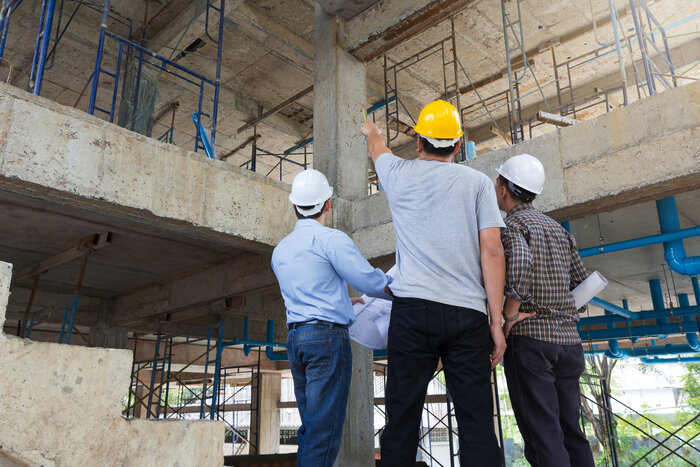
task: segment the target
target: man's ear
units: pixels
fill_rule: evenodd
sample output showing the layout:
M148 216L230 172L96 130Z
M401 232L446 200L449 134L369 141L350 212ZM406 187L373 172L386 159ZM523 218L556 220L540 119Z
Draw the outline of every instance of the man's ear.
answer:
M417 139L417 151L418 153L422 153L424 149L423 147L423 143L421 138L419 136Z
M452 154L453 155L457 154L460 150L462 142L462 140L460 139L455 146L455 148Z
M331 208L331 200L329 199L325 202L323 210L325 212L329 212Z

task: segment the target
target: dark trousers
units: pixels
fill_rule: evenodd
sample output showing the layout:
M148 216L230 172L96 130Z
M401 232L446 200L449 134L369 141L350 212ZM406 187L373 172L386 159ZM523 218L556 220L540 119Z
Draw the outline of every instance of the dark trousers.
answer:
M492 393L490 379L490 353L492 342L486 315L478 311L423 300L397 297L393 301L388 341L388 375L385 401L389 421L381 437L381 465L406 467L415 464L419 438L419 427L427 388L441 358L445 372L447 388L454 402L459 431L460 464L465 467L470 466L496 467L501 465L501 455L494 429Z
M590 446L579 425L580 405L579 379L586 367L582 345L560 345L522 336L512 335L508 337L504 363L506 379L516 420L525 444L525 457L533 467L594 467L594 462Z

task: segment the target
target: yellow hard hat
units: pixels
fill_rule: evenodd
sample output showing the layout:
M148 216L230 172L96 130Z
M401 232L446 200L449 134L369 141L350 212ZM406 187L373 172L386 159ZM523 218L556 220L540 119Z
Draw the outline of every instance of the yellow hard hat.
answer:
M415 132L422 136L431 138L442 139L453 139L460 138L463 134L459 112L452 104L443 100L437 100L427 104L421 111L417 123L413 128Z

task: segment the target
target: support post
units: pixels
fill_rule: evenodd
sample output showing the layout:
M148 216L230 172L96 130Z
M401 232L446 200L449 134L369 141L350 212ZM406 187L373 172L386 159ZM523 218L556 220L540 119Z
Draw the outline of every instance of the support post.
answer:
M258 419L254 426L258 432L254 435L257 440L257 454L278 454L280 446L280 413L279 404L281 397L281 373L261 373L259 384L259 407L257 413Z
M343 208L345 200L351 200L367 197L367 157L363 138L358 134L362 118L362 109L366 107L365 65L341 47L341 19L327 15L317 2L315 8L314 47L315 52L314 65L314 167L326 175L338 198L333 210L333 227L348 231L353 221L350 213ZM353 360L352 379L341 446L336 465L346 467L363 467L374 464L372 352L352 342Z

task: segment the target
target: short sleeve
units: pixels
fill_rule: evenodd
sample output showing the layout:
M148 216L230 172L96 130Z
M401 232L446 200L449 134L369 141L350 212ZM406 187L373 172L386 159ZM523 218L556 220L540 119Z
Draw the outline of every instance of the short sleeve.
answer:
M394 185L394 181L396 177L397 168L403 159L387 152L378 157L375 163L375 171L384 190L391 189Z
M481 179L477 200L476 213L478 228L479 231L484 229L497 227L504 228L505 224L501 215L498 205L494 186L485 175Z

